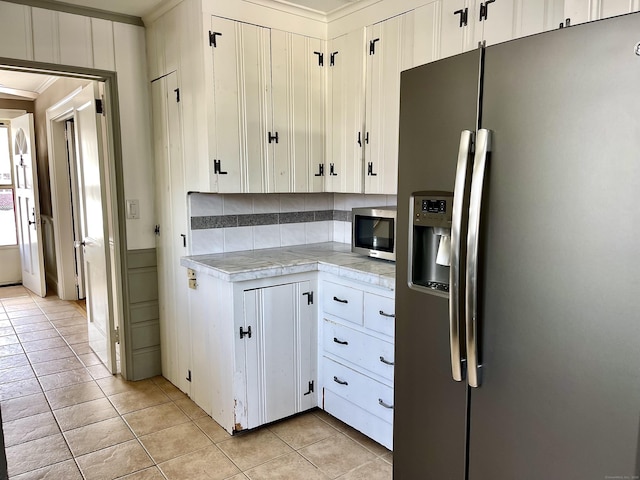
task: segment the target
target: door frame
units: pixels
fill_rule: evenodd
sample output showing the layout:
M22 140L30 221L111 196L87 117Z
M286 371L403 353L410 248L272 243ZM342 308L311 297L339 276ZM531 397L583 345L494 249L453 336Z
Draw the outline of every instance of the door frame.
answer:
M104 199L109 205L112 217L112 230L109 242L113 242L112 272L114 289L112 311L115 318L113 324L119 326L120 372L126 380L130 375L129 368L132 353L128 347L128 335L130 322L129 308L128 279L126 273L128 269L126 250L127 246L125 210L125 201L122 146L122 133L120 127L120 117L117 72L81 67L75 67L39 62L0 58L0 68L8 70L28 71L34 73L44 73L52 75L97 81L104 84L103 106L106 112L106 162L109 168L108 197ZM53 178L50 185L53 189ZM60 258L56 261L60 265Z

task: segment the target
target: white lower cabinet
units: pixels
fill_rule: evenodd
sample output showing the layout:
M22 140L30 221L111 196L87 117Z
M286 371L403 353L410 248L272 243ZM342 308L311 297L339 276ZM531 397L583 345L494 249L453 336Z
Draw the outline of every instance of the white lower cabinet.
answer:
M360 431L388 448L392 449L393 411L394 348L393 337L395 312L394 295L392 291L343 279L332 275L326 275L321 281L322 328L321 339L321 370L322 406L324 410Z
M229 433L253 428L317 406L317 316L313 298L316 282L315 275L296 275L232 283L198 272L197 288L191 291L192 368L191 373L192 399Z

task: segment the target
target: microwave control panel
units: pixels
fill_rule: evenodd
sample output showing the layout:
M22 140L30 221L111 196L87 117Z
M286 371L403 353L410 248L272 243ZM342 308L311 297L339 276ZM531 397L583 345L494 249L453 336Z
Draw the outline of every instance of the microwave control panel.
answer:
M412 195L413 202L412 223L417 226L430 226L447 228L451 228L453 203L453 194L446 192L417 192Z

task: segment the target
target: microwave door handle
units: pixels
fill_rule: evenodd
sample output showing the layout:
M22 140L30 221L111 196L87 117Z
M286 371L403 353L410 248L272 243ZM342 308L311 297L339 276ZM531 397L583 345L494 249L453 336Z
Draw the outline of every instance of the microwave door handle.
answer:
M468 232L467 241L466 284L466 313L465 317L466 329L467 369L467 377L469 386L475 388L480 386L481 382L478 345L478 259L481 209L488 154L491 150L491 130L481 129L477 133L476 150L474 160L470 199Z
M467 189L470 161L470 155L473 143L473 131L463 130L460 136L460 140L455 181L453 202L451 236L451 249L450 274L449 282L450 286L449 305L450 348L452 375L453 381L462 381L465 375L464 368L465 360L461 352L460 329L461 323L460 319L461 261L461 240L463 223L465 194Z

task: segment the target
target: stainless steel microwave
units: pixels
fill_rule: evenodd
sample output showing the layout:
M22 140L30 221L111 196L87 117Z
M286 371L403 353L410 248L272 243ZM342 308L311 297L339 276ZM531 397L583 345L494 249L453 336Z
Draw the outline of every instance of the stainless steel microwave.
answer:
M382 206L384 207L352 208L352 252L361 253L369 256L382 259L395 261L396 255L396 207Z

